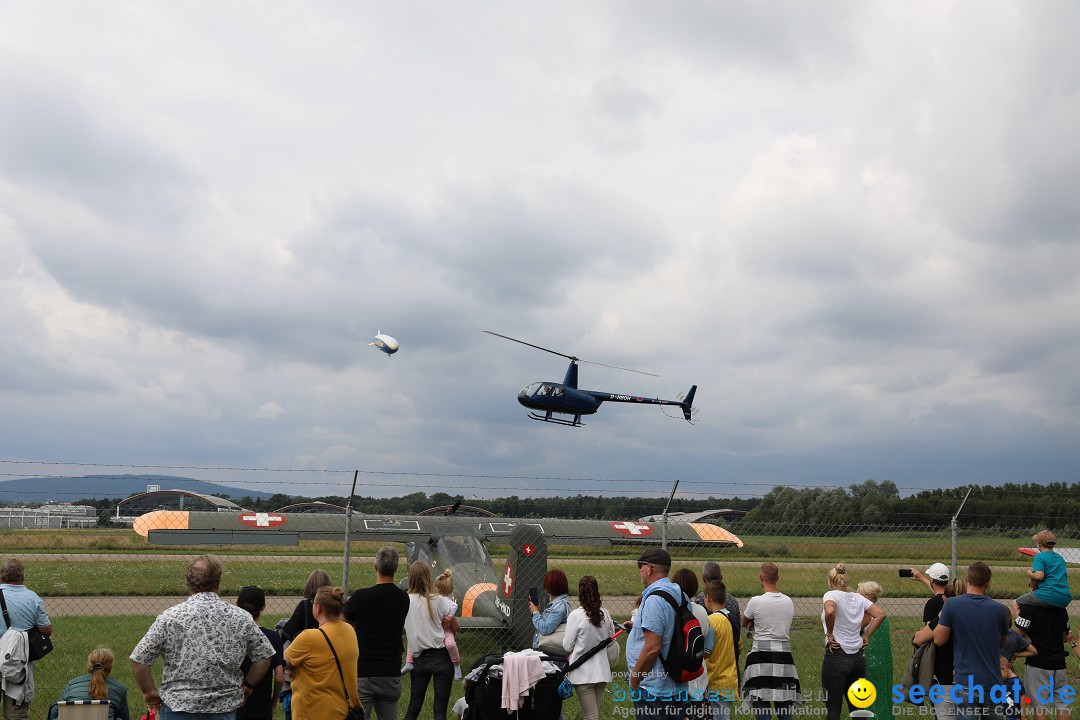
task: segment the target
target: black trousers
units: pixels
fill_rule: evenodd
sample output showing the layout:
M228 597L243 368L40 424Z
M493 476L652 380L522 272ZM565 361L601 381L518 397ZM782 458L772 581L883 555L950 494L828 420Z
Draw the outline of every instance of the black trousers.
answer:
M434 696L432 712L434 720L445 720L453 682L454 670L448 651L444 648L424 650L414 658L414 666L411 672L411 692L409 705L404 720L416 720L423 707L429 682L434 680Z

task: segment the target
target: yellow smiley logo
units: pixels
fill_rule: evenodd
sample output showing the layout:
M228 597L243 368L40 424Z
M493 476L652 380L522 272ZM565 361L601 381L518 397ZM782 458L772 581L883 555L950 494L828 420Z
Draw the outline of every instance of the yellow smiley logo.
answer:
M847 696L851 704L860 709L864 709L873 704L876 698L876 689L874 685L864 678L858 680L850 686L847 692Z

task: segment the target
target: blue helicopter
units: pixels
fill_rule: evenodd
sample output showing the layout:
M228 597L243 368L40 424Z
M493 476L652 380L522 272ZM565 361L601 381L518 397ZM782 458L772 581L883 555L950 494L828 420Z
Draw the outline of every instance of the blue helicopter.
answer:
M535 411L528 414L531 419L574 427L582 427L581 416L595 414L603 402L619 402L680 407L686 422L692 422L693 401L697 386L693 385L682 400L669 400L578 389L578 363L588 363L658 377L654 374L614 365L585 360L491 331L484 330L489 334L569 359L570 363L562 382L535 382L524 387L518 394L518 402L525 407ZM569 415L574 419L554 418L553 413Z

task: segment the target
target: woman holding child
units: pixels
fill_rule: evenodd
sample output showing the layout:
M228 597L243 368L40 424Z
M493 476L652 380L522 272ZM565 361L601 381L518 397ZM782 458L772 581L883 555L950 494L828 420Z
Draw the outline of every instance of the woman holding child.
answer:
M429 683L433 681L434 693L432 713L435 720L445 720L454 677L454 667L445 644L445 630L457 631L458 626L451 600L437 592L428 565L417 560L409 567L408 582L408 591L410 606L405 623L409 651L413 657L410 702L405 716L406 720L416 720L423 707Z

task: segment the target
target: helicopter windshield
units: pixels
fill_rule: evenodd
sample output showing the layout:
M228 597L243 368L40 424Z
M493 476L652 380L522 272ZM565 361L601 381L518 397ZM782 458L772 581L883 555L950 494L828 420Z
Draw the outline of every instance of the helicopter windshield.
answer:
M529 397L533 395L542 384L543 383L538 382L534 382L524 387L519 393L519 397Z

